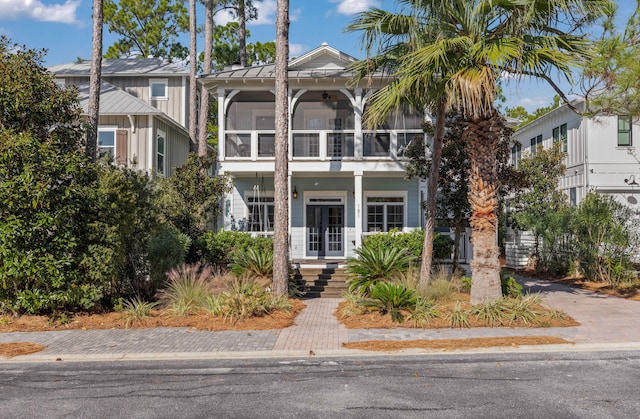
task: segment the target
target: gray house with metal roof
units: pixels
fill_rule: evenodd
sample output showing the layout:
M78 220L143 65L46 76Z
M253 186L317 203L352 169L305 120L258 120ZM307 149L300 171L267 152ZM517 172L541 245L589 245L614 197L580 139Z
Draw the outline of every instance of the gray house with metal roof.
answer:
M384 124L375 129L366 129L361 122L368 99L375 89L388 81L380 76L358 86L351 85L353 75L348 68L355 58L324 44L318 48L289 62L289 142L291 257L296 260L343 259L352 256L367 235L397 229L405 232L422 226L423 216L420 203L425 189L419 180L406 180L404 151L411 141L422 134L421 124L425 116L419 112L394 112ZM232 192L225 199L221 228L241 230L267 236L273 233L274 202L275 64L243 68L235 68L200 77L200 82L217 97L219 113L219 147L217 155L217 171L231 175L234 183Z
M115 163L145 171L153 175L170 176L175 168L183 165L188 155L190 142L186 126L189 119L188 111L189 83L188 71L177 65L154 58L135 58L133 59L104 59L102 65L99 126L98 131L99 153L104 156L112 155ZM88 108L88 86L90 71L90 61L81 61L49 67L49 71L53 74L57 83L76 86L79 91L81 105L86 112Z

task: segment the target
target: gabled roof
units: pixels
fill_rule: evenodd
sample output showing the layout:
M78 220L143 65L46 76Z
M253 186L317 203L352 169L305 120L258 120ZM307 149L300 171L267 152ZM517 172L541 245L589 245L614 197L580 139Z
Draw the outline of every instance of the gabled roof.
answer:
M157 58L129 58L127 59L103 59L102 62L101 72L102 76L129 75L169 76L188 75L188 71L180 65ZM87 60L62 64L49 67L48 70L56 76L89 76L91 69L91 61Z
M289 79L339 78L351 78L354 74L346 68L357 59L332 47L324 42L321 46L289 62ZM275 64L268 64L264 65L241 68L234 68L207 75L203 75L199 78L203 83L210 84L216 84L218 81L225 80L268 79L275 79Z
M100 102L99 111L100 115L162 115L161 111L145 102L107 82L101 82ZM76 86L79 92L80 104L84 112L88 113L89 89L89 83L83 83Z
M129 116L152 115L160 118L180 130L188 136L187 129L160 110L152 106L119 88L107 82L101 82L101 86L99 110L99 115L104 116ZM89 83L82 83L75 86L78 88L80 104L84 114L88 114L89 90Z

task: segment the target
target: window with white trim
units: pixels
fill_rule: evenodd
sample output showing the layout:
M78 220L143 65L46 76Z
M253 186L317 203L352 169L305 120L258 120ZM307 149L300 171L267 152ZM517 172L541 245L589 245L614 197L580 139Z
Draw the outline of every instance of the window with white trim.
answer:
M251 196L247 198L248 212L248 222L247 227L248 231L257 232L272 232L274 224L274 197L264 197L266 196L256 197Z
M538 135L537 137L531 138L530 142L531 148L531 155L532 157L536 155L537 153L537 148L543 144L542 135Z
M367 216L367 232L387 232L394 228L402 231L404 225L404 207L405 203L403 197L381 197L371 196L367 198L366 206Z
M150 99L160 100L164 100L168 99L168 79L149 79Z
M165 174L165 166L166 158L165 154L166 138L166 133L162 130L158 129L156 137L156 170L158 174L163 175Z
M98 127L98 159L102 160L106 160L113 161L116 154L115 150L116 146L116 128L102 128Z
M619 115L618 118L618 146L632 146L632 138L631 131L632 123L631 116L627 115Z
M512 165L514 168L518 168L521 160L521 144L518 143L513 146L511 150L511 161Z

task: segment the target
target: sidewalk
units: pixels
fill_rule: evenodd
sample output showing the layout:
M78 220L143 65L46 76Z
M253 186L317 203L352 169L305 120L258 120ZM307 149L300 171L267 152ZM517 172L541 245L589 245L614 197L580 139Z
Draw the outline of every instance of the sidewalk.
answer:
M486 328L460 329L346 329L333 315L341 299L314 299L306 301L307 306L298 317L295 325L285 329L261 331L231 331L215 332L199 331L186 328L166 328L119 330L69 330L65 331L0 333L0 343L28 341L44 345L48 348L41 352L11 359L17 361L91 360L150 359L281 357L323 355L339 356L364 353L343 348L342 343L371 340L458 339L478 337L496 337L534 335L556 336L572 341L576 345L554 345L546 347L530 347L531 350L588 349L640 349L640 302L596 294L552 283L525 278L519 278L530 292L540 292L546 304L550 307L562 310L579 322L581 326L565 328ZM504 348L487 348L492 351L504 351ZM526 350L522 347L508 350Z

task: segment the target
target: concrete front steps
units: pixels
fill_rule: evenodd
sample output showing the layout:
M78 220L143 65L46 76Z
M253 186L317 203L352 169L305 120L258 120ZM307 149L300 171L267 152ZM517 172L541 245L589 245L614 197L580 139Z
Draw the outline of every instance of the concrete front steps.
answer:
M295 269L294 277L300 283L304 285L305 293L304 297L309 298L341 298L348 289L346 282L347 278L343 267L327 264L327 267L307 266L301 265Z

